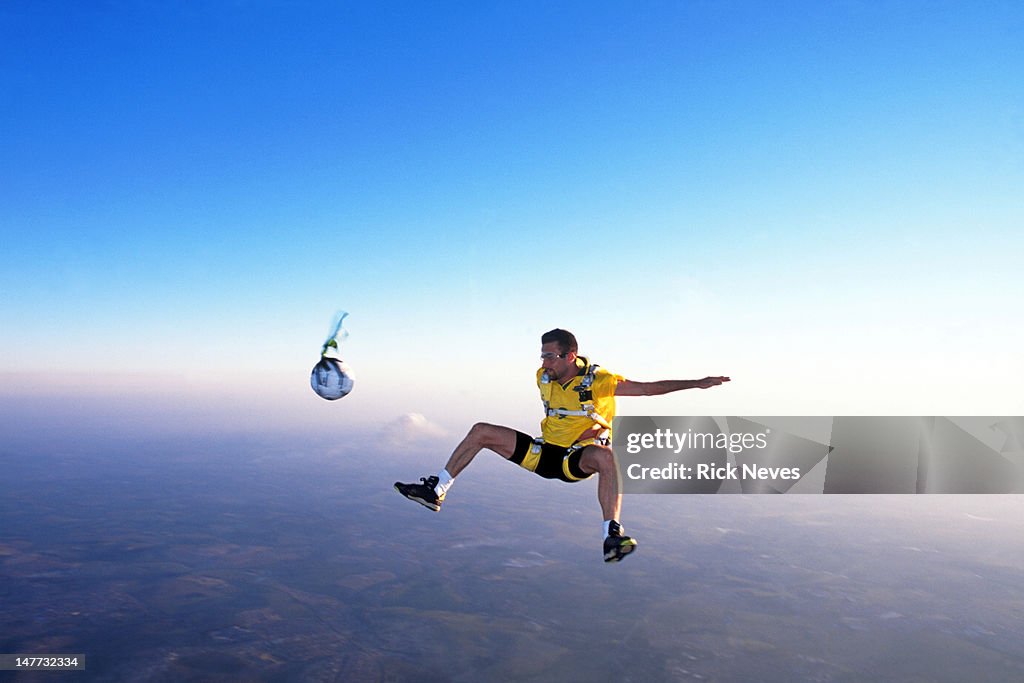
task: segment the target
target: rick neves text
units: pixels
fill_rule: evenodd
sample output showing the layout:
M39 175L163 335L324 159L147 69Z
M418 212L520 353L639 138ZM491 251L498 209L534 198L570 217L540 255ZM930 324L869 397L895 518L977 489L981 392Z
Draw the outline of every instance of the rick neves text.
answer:
M787 480L795 480L801 477L800 468L778 467L768 467L745 464L740 467L730 463L720 467L713 462L690 466L674 463L661 467L645 467L636 463L630 465L627 469L627 476L633 480L713 480L717 481L732 480L756 480L761 481L782 479Z

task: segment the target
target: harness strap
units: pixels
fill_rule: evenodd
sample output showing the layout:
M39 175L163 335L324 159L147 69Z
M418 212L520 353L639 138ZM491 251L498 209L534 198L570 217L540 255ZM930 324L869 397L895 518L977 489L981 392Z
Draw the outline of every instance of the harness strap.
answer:
M585 406L583 410L578 410L574 411L566 409L555 409L547 408L546 413L547 417L555 417L576 416L587 417L605 429L610 429L611 425L608 422L601 414L597 413L593 405Z
M571 470L569 465L570 459L577 452L590 445L594 445L609 446L611 442L608 436L608 431L607 429L596 436L576 442L569 447L566 454L563 458L562 465L562 470L567 479L574 481L579 481L590 476L589 474L584 477L577 477Z
M544 442L543 438L539 437L534 439L529 449L523 459L521 466L531 472L535 472L540 460L542 449Z

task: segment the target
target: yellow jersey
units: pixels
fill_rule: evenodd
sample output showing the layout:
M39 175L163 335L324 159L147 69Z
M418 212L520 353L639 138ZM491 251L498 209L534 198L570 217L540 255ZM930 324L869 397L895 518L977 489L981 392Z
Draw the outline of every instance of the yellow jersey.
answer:
M592 366L586 358L578 357L579 373L564 385L554 381L545 381L544 370L538 369L536 377L546 415L540 424L544 442L563 447L568 447L582 440L603 436L610 437L612 421L615 415L615 391L618 383L625 378L596 365Z

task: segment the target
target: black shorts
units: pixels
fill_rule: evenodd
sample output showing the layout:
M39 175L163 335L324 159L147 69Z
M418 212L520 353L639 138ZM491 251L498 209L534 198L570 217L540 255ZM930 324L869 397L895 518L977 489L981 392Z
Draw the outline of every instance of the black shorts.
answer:
M540 444L540 453L534 452L534 439L527 434L517 431L516 448L510 460L514 463L547 479L557 479L571 483L585 479L592 475L580 469L580 461L583 448L564 447L546 443Z

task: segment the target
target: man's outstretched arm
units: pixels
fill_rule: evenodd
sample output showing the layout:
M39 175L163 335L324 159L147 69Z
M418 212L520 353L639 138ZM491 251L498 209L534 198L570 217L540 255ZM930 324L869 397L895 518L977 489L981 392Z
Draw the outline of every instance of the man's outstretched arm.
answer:
M651 382L640 382L624 380L617 384L615 392L616 396L648 396L659 395L694 388L706 389L730 381L730 377L719 376L693 380L667 380Z

